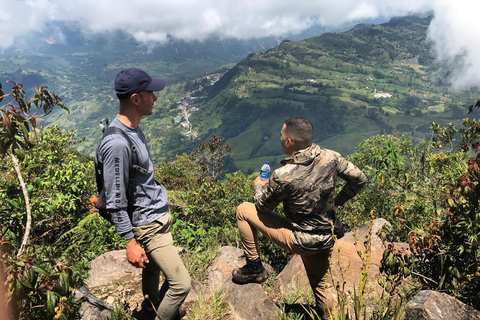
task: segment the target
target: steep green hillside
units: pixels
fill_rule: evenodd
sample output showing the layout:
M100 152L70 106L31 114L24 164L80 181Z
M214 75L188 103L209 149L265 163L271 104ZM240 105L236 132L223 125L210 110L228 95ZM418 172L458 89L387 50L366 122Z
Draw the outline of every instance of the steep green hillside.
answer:
M431 17L409 17L394 19L383 25L358 25L349 31L341 33L329 33L300 42L283 41L278 47L262 53L252 54L231 69L211 87L203 89L198 95L206 97L204 105L189 117L194 129L203 137L214 133L226 137L234 150L232 154L237 168L244 170L258 167L267 159L277 164L283 156L279 147L279 132L283 121L290 116L301 116L309 118L316 128L315 142L349 155L358 143L371 136L380 133L403 132L418 138L428 137L431 121L443 123L459 119L466 115L465 111L456 107L468 94L454 95L441 80L441 75L434 64L426 34Z
M352 153L357 145L368 137L381 133L403 132L415 139L429 138L429 125L434 121L442 124L463 118L466 114L463 101L471 101L476 97L468 92L454 94L449 88L434 61L426 34L431 17L415 17L395 18L382 25L361 24L343 33L326 33L320 36L297 42L285 40L275 48L259 53L252 53L235 66L220 58L220 52L235 52L227 42L212 41L207 44L178 43L172 42L169 46L177 55L162 47L149 52L138 49L134 43L124 42L122 47L112 43L100 44L98 39L82 40L75 50L58 45L61 55L27 56L0 60L4 71L2 78L8 75L32 85L46 81L52 91L57 92L65 99L71 110L70 115L61 114L53 115L50 120L64 128L76 130L86 140L77 148L82 152L92 154L101 134L97 123L106 116L112 118L116 112L118 103L112 89L114 77L120 69L134 65L167 77L167 87L161 94L153 115L142 121L142 126L149 137L152 155L158 161L182 152L189 152L213 134L224 136L233 148L229 169L250 172L258 169L265 160L270 160L275 168L283 157L279 147L279 132L284 120L292 115L310 118L316 129L315 142L346 155ZM230 43L243 50L239 43ZM45 71L38 72L40 64Z

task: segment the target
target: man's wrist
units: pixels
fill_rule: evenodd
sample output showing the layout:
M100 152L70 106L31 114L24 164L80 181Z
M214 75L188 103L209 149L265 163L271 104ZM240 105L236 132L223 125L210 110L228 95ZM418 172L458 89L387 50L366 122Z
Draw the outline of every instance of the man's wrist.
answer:
M134 239L135 235L134 236L133 230L131 230L126 233L120 233L120 234L125 240L130 241L132 239Z
M126 246L136 245L137 244L134 238L131 238L126 244Z

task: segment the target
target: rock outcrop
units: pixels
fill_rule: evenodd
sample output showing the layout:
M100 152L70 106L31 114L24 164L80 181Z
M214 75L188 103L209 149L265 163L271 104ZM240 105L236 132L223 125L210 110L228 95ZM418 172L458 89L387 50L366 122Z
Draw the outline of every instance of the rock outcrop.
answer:
M333 250L331 262L331 275L330 284L341 289L345 281L344 289L348 296L353 297L354 291L354 287L358 288L361 270L364 262L358 253L364 254L366 250L364 243L366 239L367 234L371 233L371 238L370 255L368 259L368 279L366 291L371 292L381 290L378 284L380 276L380 264L385 248L381 239L378 235L379 231L385 226L391 225L384 219L375 219L372 223L363 226L353 231L346 233L344 237L336 241Z
M409 301L405 307L405 319L424 320L438 320L442 319L469 320L480 320L480 312L473 308L463 303L457 299L447 294L434 291L424 290L418 293L414 298Z
M192 281L192 289L183 306L187 311L186 319L188 319L188 309L201 295L208 296L217 291L225 293L225 302L229 305L230 313L226 319L231 320L249 320L278 319L281 312L279 305L284 303L286 297L310 286L300 256L293 255L284 269L277 275L273 284L267 294L261 284L238 285L232 282L232 270L246 264L242 249L231 247L222 247L208 269L208 277L204 282ZM101 300L90 295L86 287L79 290L82 300L82 320L99 320L110 312L113 304L121 301L126 302L134 314L143 299L141 288L141 270L132 267L125 259L125 251L121 250L107 253L92 261L88 289ZM375 295L382 291L377 282L381 275L379 269L384 249L383 241L377 235L388 222L383 219L376 219L371 226L367 225L347 234L335 244L331 262L331 273L327 283L331 305L336 298L337 286L345 281L344 291L348 300L353 299L353 288L358 288L363 261L357 253L366 251L363 243L367 234L371 231L372 238L368 268L368 280L364 300L376 302ZM423 291L411 301L406 309L408 319L480 319L477 311L448 295L427 291ZM395 244L397 248L408 250L408 244ZM274 273L272 267L264 263L270 275ZM451 312L457 312L455 317ZM462 318L463 314L468 317Z
M115 283L121 283L141 277L141 269L136 268L129 263L126 258L126 250L117 250L115 251L108 252L93 260L90 265L89 278L86 283L90 289Z
M267 295L263 289L261 284L251 283L252 284L239 285L229 281L224 284L222 290L225 294L225 300L228 304L230 308L232 319L237 320L250 320L254 319L271 320L278 320L281 313L280 309Z
M75 289L74 296L81 302L81 306L79 312L81 319L96 320L110 319L112 310L110 306L102 300L93 295L84 285L83 287Z

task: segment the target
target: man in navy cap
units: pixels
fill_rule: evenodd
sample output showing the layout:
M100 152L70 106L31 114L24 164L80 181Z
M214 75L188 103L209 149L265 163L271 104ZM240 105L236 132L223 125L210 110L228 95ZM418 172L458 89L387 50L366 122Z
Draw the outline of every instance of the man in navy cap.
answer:
M116 77L114 87L120 102L119 114L109 125L123 130L129 137L134 147L120 134L105 135L97 150L97 157L103 165L107 212L115 225L117 232L127 240L126 249L127 260L134 266L143 268L142 285L144 295L149 297L143 304L145 310L157 310L158 320L179 319L179 308L185 299L191 287L191 279L173 244L171 232L171 218L166 190L163 186L155 181L153 165L145 137L139 126L140 121L143 116L152 114L154 103L158 98L154 92L162 90L165 86L165 80L161 78L152 78L145 71L135 68L122 70ZM160 271L164 274L165 280L160 292L158 288ZM132 155L134 151L138 162L131 175Z

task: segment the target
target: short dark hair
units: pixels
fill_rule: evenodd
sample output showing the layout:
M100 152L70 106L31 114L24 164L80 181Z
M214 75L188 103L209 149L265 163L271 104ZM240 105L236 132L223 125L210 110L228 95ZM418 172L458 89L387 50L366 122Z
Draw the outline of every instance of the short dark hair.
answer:
M298 143L298 145L302 147L306 147L310 144L313 139L314 133L314 128L311 122L306 119L299 117L293 117L288 119L284 122L285 126L285 133L292 138L293 141Z

